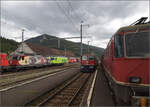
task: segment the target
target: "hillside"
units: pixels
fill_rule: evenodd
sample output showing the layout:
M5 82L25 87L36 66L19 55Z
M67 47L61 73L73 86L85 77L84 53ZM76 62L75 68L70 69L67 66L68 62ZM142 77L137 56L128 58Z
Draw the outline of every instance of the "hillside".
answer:
M9 54L10 53L14 51L17 47L19 43L13 40L4 38L5 37L0 37L0 52Z
M77 43L62 39L58 38L54 36L49 35L45 34L44 34L42 35L41 35L37 37L26 40L25 42L30 43L39 44L43 46L46 46L52 48L63 50L65 50L66 47L66 50L72 51L76 56L80 56L80 43ZM95 53L96 55L100 57L102 53L104 50L105 49L93 46L90 46L90 51L91 53ZM85 44L83 44L83 54L87 53L87 45ZM60 40L60 48L58 48L58 39Z

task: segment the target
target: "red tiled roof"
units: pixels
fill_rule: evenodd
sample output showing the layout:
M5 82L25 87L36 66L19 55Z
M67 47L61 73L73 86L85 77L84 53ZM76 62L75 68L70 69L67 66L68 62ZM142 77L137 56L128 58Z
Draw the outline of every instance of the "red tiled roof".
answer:
M60 56L65 56L65 51L60 50L51 48L44 46L42 46L37 44L25 43L35 52L37 53L35 54L39 54L45 56L53 55ZM74 56L74 53L70 51L66 51L66 56Z

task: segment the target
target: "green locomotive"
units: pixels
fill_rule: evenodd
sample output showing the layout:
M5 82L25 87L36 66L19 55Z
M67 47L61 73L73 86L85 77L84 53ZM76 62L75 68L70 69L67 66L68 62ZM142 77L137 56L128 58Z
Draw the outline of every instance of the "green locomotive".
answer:
M51 64L54 65L62 65L66 63L68 63L68 59L69 58L65 57L57 56L59 57L55 56L54 57L52 56L51 55L50 60Z

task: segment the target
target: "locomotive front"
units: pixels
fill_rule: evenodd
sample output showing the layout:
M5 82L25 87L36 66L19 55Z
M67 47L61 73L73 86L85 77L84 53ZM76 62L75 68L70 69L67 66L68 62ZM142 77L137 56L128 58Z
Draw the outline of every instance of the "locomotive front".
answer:
M95 56L91 55L83 55L81 61L81 67L80 68L81 72L91 72L95 71L97 66L98 62Z
M149 101L149 93L150 83L149 78L150 73L149 71L150 51L149 44L150 36L149 31L150 33L150 25L149 23L145 23L143 24L139 24L131 26L124 27L118 30L116 34L112 37L105 51L102 62L103 67L106 72L105 73L109 81L109 83L115 94L117 102L119 103L121 102L132 103L132 105L142 105L144 100L145 101L145 105L148 105Z

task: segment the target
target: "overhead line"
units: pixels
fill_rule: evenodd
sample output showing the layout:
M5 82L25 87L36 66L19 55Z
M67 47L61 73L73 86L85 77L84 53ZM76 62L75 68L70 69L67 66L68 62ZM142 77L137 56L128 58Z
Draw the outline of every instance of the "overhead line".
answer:
M73 12L74 10L74 9L70 1L71 0L67 0L68 4L70 7ZM83 21L82 18L79 17L78 14L75 14L75 16L80 20L78 21Z
M62 2L60 2L62 5L61 5L64 10L64 12L66 12L66 14L69 18L72 19L72 21L74 25L74 19L79 19L79 20L76 20L77 22L83 21L80 18L76 16L76 18L72 16L72 14L69 14L74 11L73 7L71 6L71 3L69 4L67 3L68 4L68 8L64 6ZM75 25L75 27L79 28ZM63 1L63 0L60 0L60 1ZM71 12L69 10L71 10ZM66 1L67 2L67 0ZM69 8L69 7L71 7ZM71 9L70 8L71 8ZM75 15L74 15L75 16ZM78 30L79 30L79 29Z
M69 18L65 11L56 0L56 3L59 8L64 14L66 17L70 22L75 29L79 32L79 28L78 30L75 25L70 18L70 16Z
M78 27L74 24L73 16L72 18L71 15L70 15L68 10L68 12L65 12L69 9L65 8L65 5L64 7L62 2L62 5L60 5L64 11L64 13L66 13L66 16L70 19L73 25L77 30L78 28L78 32L79 31ZM62 1L64 0L59 0ZM73 20L71 20L71 19L72 19Z

